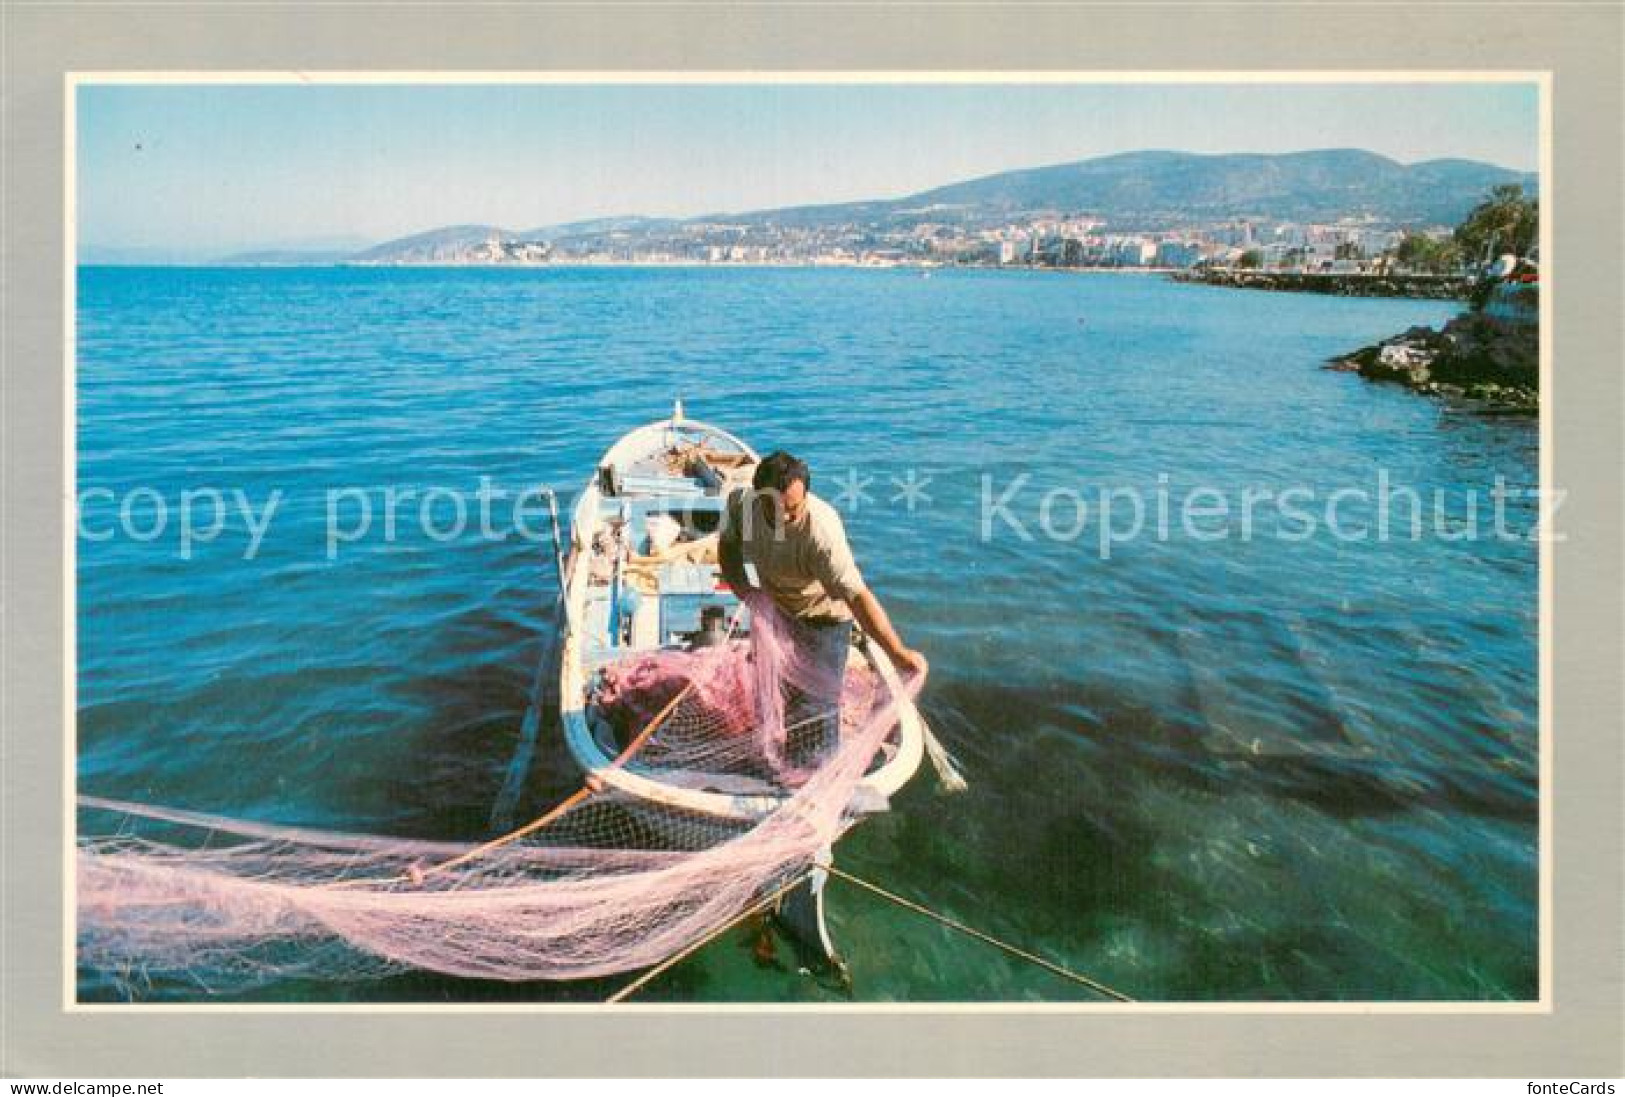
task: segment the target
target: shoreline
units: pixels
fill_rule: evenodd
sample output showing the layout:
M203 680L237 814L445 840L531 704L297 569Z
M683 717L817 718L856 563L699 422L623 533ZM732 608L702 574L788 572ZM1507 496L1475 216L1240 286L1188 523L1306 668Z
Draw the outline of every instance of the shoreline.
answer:
M1382 274L1359 272L1272 271L1235 268L1210 268L1203 270L1180 271L1171 275L1172 281L1229 288L1353 297L1376 297L1445 300L1467 300L1471 290L1471 280L1461 276L1417 274Z
M772 260L713 262L702 260L602 260L582 259L565 262L373 261L338 260L322 262L77 263L74 269L267 270L381 269L386 270L515 270L522 271L627 269L650 270L803 270L822 269L936 272L988 272L1096 276L1160 277L1181 284L1349 297L1465 300L1469 289L1468 280L1449 276L1346 274L1303 272L1225 271L1218 274L1164 266L1092 266L1058 267L1021 264L963 264L932 261Z
M202 269L364 268L373 269L517 269L521 270L630 268L639 269L828 269L954 271L980 271L1149 276L1171 276L1183 268L1166 267L1050 267L1019 264L964 264L933 261L769 260L714 262L702 260L597 260L583 259L564 262L502 263L456 261L386 262L337 261L329 263L205 263L172 265ZM115 266L119 264L83 264L90 266Z
M1540 405L1538 328L1531 324L1508 324L1478 311L1466 311L1449 320L1439 331L1421 325L1367 347L1328 360L1323 369L1356 373L1368 381L1400 384L1422 395L1472 402L1479 414L1529 416L1538 414Z

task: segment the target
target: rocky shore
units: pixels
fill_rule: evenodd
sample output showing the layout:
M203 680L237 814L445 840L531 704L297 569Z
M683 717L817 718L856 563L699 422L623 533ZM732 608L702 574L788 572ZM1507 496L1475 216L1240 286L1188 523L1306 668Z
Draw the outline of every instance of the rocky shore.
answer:
M1475 401L1482 410L1498 414L1535 413L1539 406L1539 359L1537 330L1533 325L1508 324L1477 312L1467 312L1449 321L1441 331L1421 326L1329 362L1327 368L1355 372L1370 380L1399 383L1424 394Z
M1227 287L1362 297L1401 297L1435 299L1465 299L1470 291L1470 283L1462 277L1415 274L1326 273L1301 271L1270 271L1232 267L1209 267L1177 272L1170 276L1175 280Z

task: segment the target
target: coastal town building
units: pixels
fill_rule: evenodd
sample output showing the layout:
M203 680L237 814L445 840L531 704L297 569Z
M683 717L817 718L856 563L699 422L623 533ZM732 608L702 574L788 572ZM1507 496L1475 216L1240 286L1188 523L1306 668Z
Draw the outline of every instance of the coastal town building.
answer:
M1096 268L1181 270L1201 266L1235 265L1312 273L1390 270L1402 239L1419 235L1443 241L1452 231L1444 226L1385 224L1354 216L1324 223L1274 221L1261 217L1231 217L1213 221L1115 226L1101 217L1064 209L997 220L951 208L913 211L909 219L798 223L761 216L674 222L627 219L611 224L583 226L545 238L527 239L497 232L463 244L439 243L394 261L409 263L519 264L570 263L857 265L915 264L1080 269Z

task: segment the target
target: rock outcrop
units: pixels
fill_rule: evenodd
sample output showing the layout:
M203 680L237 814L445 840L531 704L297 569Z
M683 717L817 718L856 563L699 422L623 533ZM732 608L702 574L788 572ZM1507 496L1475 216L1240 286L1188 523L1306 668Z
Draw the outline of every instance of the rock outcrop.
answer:
M1537 330L1534 326L1506 324L1478 312L1467 312L1449 321L1442 330L1418 327L1330 362L1329 368L1354 371L1371 380L1400 383L1425 394L1475 401L1487 410L1501 412L1536 412L1539 405L1539 354Z

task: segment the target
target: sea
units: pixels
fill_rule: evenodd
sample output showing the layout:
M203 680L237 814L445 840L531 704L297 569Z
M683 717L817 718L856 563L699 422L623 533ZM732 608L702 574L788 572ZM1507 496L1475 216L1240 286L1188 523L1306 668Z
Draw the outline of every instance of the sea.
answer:
M966 269L684 268L79 268L77 280L77 791L316 829L468 841L486 838L551 628L557 583L539 486L572 497L619 434L673 410L809 461L813 490L839 509L863 573L906 641L931 660L922 709L970 785L946 795L927 770L837 846L837 865L891 893L1145 1002L1525 1000L1539 997L1539 429L1535 419L1497 416L1326 368L1328 359L1460 311L1453 302L1299 295L1179 284L1154 275ZM826 892L829 926L853 973L850 989L800 971L790 950L765 955L750 927L726 934L638 992L646 1003L1091 1002L1098 992L871 892L835 879ZM361 983L301 977L222 998L201 981L146 986L81 970L83 1001L592 1002L618 984L467 982L419 972ZM520 807L536 812L577 786L553 720L545 722ZM102 811L79 811L87 834L121 824Z

